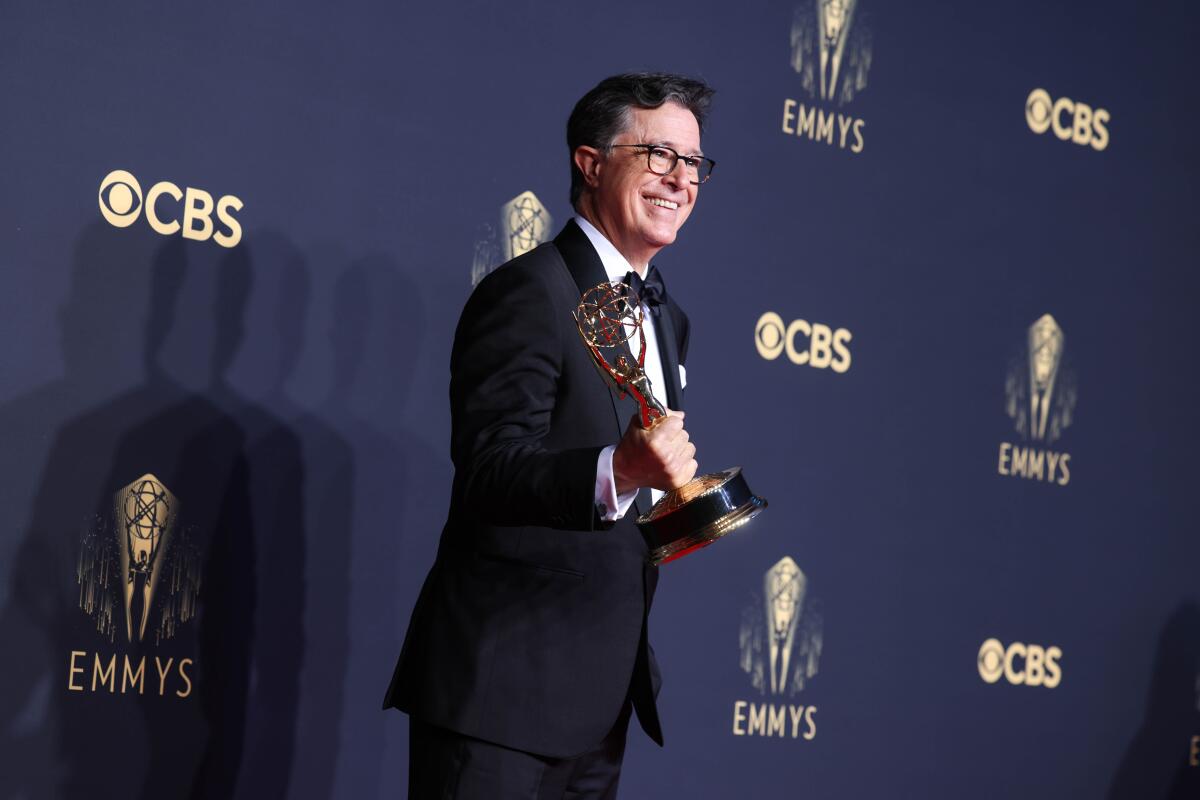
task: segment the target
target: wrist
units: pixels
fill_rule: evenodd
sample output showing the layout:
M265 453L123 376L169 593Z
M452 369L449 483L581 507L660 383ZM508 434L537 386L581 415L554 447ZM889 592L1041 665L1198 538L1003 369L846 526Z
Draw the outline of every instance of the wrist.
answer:
M612 468L615 488L618 495L623 495L640 488L635 480L630 477L627 471L627 460L620 444L618 444L612 455Z

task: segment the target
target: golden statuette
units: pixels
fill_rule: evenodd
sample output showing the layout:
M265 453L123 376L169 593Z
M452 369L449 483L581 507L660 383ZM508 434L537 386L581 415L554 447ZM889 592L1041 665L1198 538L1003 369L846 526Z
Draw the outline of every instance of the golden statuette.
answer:
M724 471L699 476L683 486L668 491L649 511L638 518L636 523L651 542L651 563L661 565L706 546L750 521L767 506L767 501L751 492L738 466ZM601 373L617 390L621 397L630 396L638 403L639 423L648 430L667 416L666 408L654 395L650 380L644 370L646 339L641 333L644 320L640 301L628 284L605 282L590 289L582 295L574 315L580 336ZM629 345L635 339L638 343L638 352L635 357Z

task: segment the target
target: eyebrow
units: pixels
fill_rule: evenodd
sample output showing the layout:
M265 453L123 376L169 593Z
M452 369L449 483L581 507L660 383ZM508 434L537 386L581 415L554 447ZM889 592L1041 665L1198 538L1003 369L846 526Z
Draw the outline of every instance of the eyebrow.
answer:
M683 156L690 157L703 157L704 155L702 151L689 153L680 151L680 148L676 144L669 140L660 140L657 142L647 142L647 144L654 144L671 148Z

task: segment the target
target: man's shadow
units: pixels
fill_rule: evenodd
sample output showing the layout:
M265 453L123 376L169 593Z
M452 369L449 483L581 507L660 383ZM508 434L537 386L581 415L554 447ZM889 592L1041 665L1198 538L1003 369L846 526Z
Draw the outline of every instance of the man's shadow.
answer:
M207 250L207 260L186 296L212 308L219 323L212 332L211 370L194 382L214 404L237 424L243 435L256 558L251 566L255 603L242 609L247 627L254 632L252 648L246 654L249 675L243 701L244 742L236 781L223 788L227 797L286 797L297 744L297 723L302 700L300 676L306 661L305 611L308 550L306 507L308 477L305 449L290 410L280 401L282 384L296 365L305 309L287 307L291 278L302 284L307 277L293 247L279 235L255 231L232 251ZM279 393L252 399L235 387L228 375L246 349L260 374L270 376ZM264 329L256 327L259 310L251 305L262 284L279 297L281 326Z
M53 770L22 775L13 790L31 796L86 796L100 784L115 797L231 797L242 765L245 723L256 634L261 549L253 500L253 458L222 377L241 340L240 276L213 264L204 247L176 239L161 245L152 259L122 260L116 232L97 225L83 231L73 267L73 283L61 322L67 375L60 384L87 391L90 376L131 369L132 358L142 370L138 384L73 416L55 433L15 562L9 602L0 617L0 632L16 631L28 665L5 689L5 710L16 709L18 723L4 732L5 744L54 743ZM123 539L135 555L145 543L162 543L129 585L119 556ZM106 341L125 341L140 326L142 342L134 351L92 346L94 330ZM38 686L41 671L52 676L44 702L21 705L20 691ZM5 424L26 399L0 409L0 424Z
M59 797L68 778L82 769L60 739L61 727L72 725L63 708L64 671L71 651L103 642L90 629L83 637L74 635L79 616L75 570L82 532L91 525L96 485L102 480L121 433L119 424L80 429L78 415L92 413L133 386L147 383L143 342L150 321L148 313L157 236L115 236L111 227L96 222L82 231L74 243L68 292L58 312L58 347L64 374L0 406L0 459L5 480L0 486L0 499L11 514L4 530L5 589L0 617L0 637L10 655L0 687L0 743L5 753L4 797ZM64 462L62 443L64 435L82 446L76 460ZM151 410L129 407L127 423L136 421ZM50 490L50 481L61 483L57 496ZM38 342L20 344L37 349Z
M281 615L265 611L273 596L304 610L303 659L294 664L299 701L291 712L295 725L295 749L304 756L291 760L291 786L312 797L362 797L388 794L381 786L397 773L387 765L389 717L379 711L379 698L389 676L407 615L398 598L411 603L434 547L444 503L422 506L417 500L444 494L446 482L433 466L443 461L405 423L405 409L424 334L424 318L417 287L387 255L358 259L340 273L327 297L325 339L310 341L309 320L313 294L309 259L278 234L260 233L252 249L256 280L247 317L251 335L232 372L243 392L285 419L299 440L304 467L302 492L288 499L293 509L301 509L308 557L294 573L304 577L297 591L259 593L264 623ZM252 701L247 763L239 785L238 797L261 797L288 762L270 749L283 730L272 730L269 722L287 712L267 696ZM287 390L304 353L310 356L304 366L310 379L325 355L331 367L320 375L323 395L312 412L293 402ZM414 575L404 556L408 530L429 548L429 558L420 557ZM310 256L322 264L337 264L341 255L318 248ZM250 451L273 450L270 438L251 435ZM284 536L272 552L292 545ZM257 428L252 419L245 419L248 432Z
M1114 776L1108 795L1111 800L1141 800L1145 798L1200 798L1200 768L1188 764L1191 738L1200 734L1200 608L1193 602L1187 602L1176 608L1164 625L1159 638L1143 722L1134 736Z
M258 618L262 631L254 658L254 681L248 721L247 754L236 796L247 798L284 796L291 785L304 796L330 797L340 746L339 737L349 650L350 532L354 529L355 461L350 446L332 426L294 402L286 389L305 352L312 294L310 268L304 255L280 233L257 232L249 250L232 252L225 258L236 274L250 274L241 263L252 258L254 281L248 295L247 342L217 397L241 422L248 435L256 524L261 545ZM234 381L244 396L234 395Z
M406 777L401 766L407 761L406 725L400 714L380 711L380 703L392 671L411 608L435 550L445 512L450 470L446 455L435 451L413 428L429 415L421 408L412 409L414 379L426 336L426 315L418 286L389 255L373 255L353 261L338 277L331 295L328 335L333 355L333 381L319 412L353 448L356 466L354 485L354 534L348 545L351 572L350 613L354 641L362 643L352 649L348 667L348 690L342 724L343 736L353 735L358 745L342 752L334 796L403 796Z

